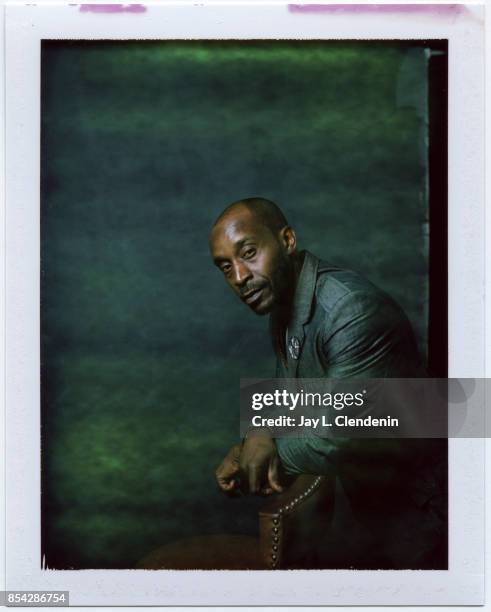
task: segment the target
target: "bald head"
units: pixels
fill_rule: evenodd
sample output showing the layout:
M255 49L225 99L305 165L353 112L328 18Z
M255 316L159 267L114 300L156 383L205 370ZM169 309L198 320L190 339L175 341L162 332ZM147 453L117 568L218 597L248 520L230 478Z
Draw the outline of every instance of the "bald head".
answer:
M248 198L229 205L219 216L212 229L210 239L210 250L215 264L223 273L228 284L248 306L258 314L266 314L281 303L292 286L296 244L295 232L289 227L285 217L277 205L267 199L259 198Z
M215 222L214 227L230 216L235 216L241 209L247 211L256 218L257 222L267 227L274 233L276 233L288 225L288 221L279 207L272 201L264 198L256 197L252 197L234 202L224 209Z

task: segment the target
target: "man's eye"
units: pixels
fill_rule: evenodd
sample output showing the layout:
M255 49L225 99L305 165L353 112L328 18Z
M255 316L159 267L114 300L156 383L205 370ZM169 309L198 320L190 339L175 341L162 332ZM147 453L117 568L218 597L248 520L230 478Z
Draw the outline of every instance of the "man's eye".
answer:
M225 264L225 265L220 266L221 271L225 274L228 274L229 270L230 272L231 266L229 264Z
M249 259L252 258L256 254L256 250L253 248L249 248L251 249L247 249L243 254L243 258L245 259Z

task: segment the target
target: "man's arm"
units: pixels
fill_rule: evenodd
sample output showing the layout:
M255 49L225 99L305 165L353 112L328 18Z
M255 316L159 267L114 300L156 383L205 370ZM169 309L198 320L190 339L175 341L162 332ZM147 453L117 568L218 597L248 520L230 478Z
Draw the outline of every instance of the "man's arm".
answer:
M325 377L334 379L354 378L417 377L423 375L415 340L410 324L400 307L382 292L372 289L348 292L328 311L320 333L322 337L322 353L319 358L324 364ZM270 464L277 454L285 474L337 474L342 463L347 464L349 460L363 453L365 459L380 460L399 458L405 453L405 445L399 440L355 440L348 438L321 438L313 434L303 438L280 438L261 442L263 452L267 445L267 452L258 453L259 441L255 436L245 440L241 452L240 464L242 473L249 482L250 490L255 491L268 486L267 478ZM254 456L254 470L250 472L249 463Z
M337 301L326 317L322 330L322 358L325 364L325 376L332 379L355 378L415 377L424 375L411 325L398 305L385 294L376 290L351 291ZM398 457L404 453L404 445L396 441L385 440L361 442L346 438L321 438L313 434L304 438L280 438L276 440L279 457L286 473L291 474L309 473L314 474L336 474L340 464L346 456L362 452L381 457Z

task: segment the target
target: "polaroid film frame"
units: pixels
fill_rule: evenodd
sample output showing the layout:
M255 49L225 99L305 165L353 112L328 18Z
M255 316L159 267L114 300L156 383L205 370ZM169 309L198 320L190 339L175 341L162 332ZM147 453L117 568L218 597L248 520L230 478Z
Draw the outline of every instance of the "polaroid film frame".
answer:
M483 49L481 9L414 11L414 20L395 12L342 12L336 15L290 11L286 5L253 6L181 5L153 6L144 14L105 15L79 12L77 6L7 6L6 20L7 130L7 370L7 521L12 528L7 536L7 589L70 589L72 605L187 605L206 604L306 605L389 604L480 604L483 597L483 513L482 508L483 440L450 440L450 568L448 572L373 572L325 571L320 581L318 571L298 572L292 589L291 572L228 572L226 588L216 572L161 572L158 581L154 572L124 570L50 571L39 569L40 526L39 520L39 392L39 342L39 74L40 40L48 38L359 38L390 39L399 38L450 39L449 103L449 306L449 376L484 376L483 306L475 290L484 279L482 98L483 94L482 71Z

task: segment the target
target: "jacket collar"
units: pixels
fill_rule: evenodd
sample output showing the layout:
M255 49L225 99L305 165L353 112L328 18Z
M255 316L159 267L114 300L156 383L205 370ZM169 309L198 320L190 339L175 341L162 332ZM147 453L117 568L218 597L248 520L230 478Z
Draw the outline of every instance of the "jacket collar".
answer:
M298 361L303 347L305 336L304 327L309 320L312 312L319 262L317 258L307 251L303 251L304 261L298 279L288 324L287 333L285 338L285 330L279 326L279 322L272 316L271 323L271 328L275 350L280 357L283 353L281 348L286 340L285 353L281 363L288 368L287 372L289 376L295 377L298 370Z
M304 257L303 265L298 279L293 302L289 325L289 329L292 333L309 320L311 314L317 278L317 272L319 264L319 260L308 251L303 251Z

